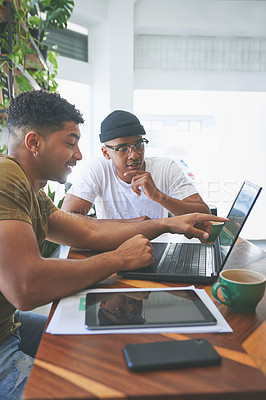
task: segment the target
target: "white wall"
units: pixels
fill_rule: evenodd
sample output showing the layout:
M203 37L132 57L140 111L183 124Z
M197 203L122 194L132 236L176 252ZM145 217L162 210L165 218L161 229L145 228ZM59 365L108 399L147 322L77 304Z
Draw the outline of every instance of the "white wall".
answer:
M71 21L88 26L90 39L89 45L90 65L88 69L82 67L82 72L77 74L77 69L71 67L66 75L82 80L83 78L91 84L92 92L92 109L91 107L93 153L97 154L99 147L98 135L101 121L110 112L117 107L132 110L134 90L168 90L173 92L182 90L197 91L218 91L232 93L238 91L243 93L241 105L234 104L232 95L232 103L236 108L234 113L229 102L223 104L223 112L227 113L227 118L216 116L221 127L215 132L216 147L213 159L221 155L225 162L232 151L225 146L230 142L236 148L240 142L242 150L235 160L234 179L239 182L245 176L266 187L266 167L264 159L265 139L264 131L266 127L263 99L258 108L254 108L253 95L247 96L246 92L261 92L263 97L266 92L266 66L265 49L260 49L253 54L249 50L249 57L260 58L260 69L246 72L234 70L225 71L205 70L173 70L165 68L134 68L133 57L133 35L190 35L206 37L249 38L266 39L266 1L195 0L78 0ZM262 196L250 218L253 224L246 236L260 238L266 235L264 230L265 222L264 212L265 196L262 191ZM222 167L217 169L223 179L231 178L228 170L225 177ZM164 105L158 98L157 110L161 115ZM139 103L135 100L135 113L141 112ZM200 113L200 101L196 106L195 113ZM60 75L67 64L64 59L64 63L60 69ZM245 134L244 142L241 136L241 128ZM198 169L200 174L204 166L204 162ZM238 133L234 136L235 128Z
M133 68L134 34L134 15L133 0L112 0L108 5L108 18L105 20L93 25L90 29L91 39L90 38L91 49L90 53L93 73L92 96L93 108L93 143L95 155L99 153L100 143L99 141L100 123L112 110L124 108L133 111L133 101L134 79Z
M244 73L208 72L193 72L146 70L140 70L136 70L134 75L135 89L171 90L216 90L223 91L227 90L232 91L251 91L266 92L266 73Z
M194 173L198 190L207 203L216 206L220 215L226 216L236 194L245 179L259 185L266 186L265 150L266 138L264 133L266 126L265 110L266 106L266 93L247 92L185 91L165 91L135 91L135 111L139 116L150 115L212 116L215 123L199 132L178 132L176 128L166 127L162 132L158 143L160 154L165 155L172 149L171 154L179 152ZM265 238L265 225L266 221L265 208L266 194L264 189L244 229L243 237L257 239ZM147 138L152 141L152 137L156 133L147 131Z
M244 0L237 0L233 1L227 0L141 0L136 2L135 15L135 29L136 33L153 33L187 35L245 36L255 36L257 37L266 35L265 17L266 6L264 1Z

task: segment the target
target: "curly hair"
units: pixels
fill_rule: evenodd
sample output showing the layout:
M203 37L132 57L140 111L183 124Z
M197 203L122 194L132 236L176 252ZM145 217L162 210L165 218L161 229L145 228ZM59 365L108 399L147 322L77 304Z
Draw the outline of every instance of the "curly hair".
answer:
M26 133L32 130L37 131L44 136L47 136L52 133L63 128L65 122L69 122L73 121L77 124L85 123L83 117L79 110L73 105L56 93L51 93L41 90L32 90L34 91L24 92L16 97L11 99L10 105L7 111L7 126L9 133L9 137L17 142L17 144L23 140Z

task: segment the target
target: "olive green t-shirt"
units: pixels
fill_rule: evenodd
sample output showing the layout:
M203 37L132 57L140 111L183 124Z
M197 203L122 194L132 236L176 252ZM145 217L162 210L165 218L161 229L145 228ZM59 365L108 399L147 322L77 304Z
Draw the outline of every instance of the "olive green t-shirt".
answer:
M37 239L38 245L41 253L43 248L48 229L48 217L58 209L46 195L42 189L36 195L26 173L20 163L13 157L0 155L0 220L20 220L31 224ZM8 301L0 291L0 343L9 337L17 328L20 324L14 318L15 307L11 304Z

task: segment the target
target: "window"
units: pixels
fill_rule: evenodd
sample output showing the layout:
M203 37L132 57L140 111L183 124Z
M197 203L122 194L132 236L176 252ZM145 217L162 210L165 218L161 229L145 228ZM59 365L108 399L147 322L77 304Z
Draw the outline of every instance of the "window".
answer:
M46 42L47 46L50 48L54 45L58 46L58 50L59 55L70 58L86 62L88 62L88 34L77 32L73 30L67 29L63 30L57 29L55 30L50 30Z
M81 172L84 165L89 161L92 156L91 143L89 131L90 113L90 89L89 85L76 82L59 79L57 79L58 83L58 91L62 97L69 101L71 104L75 104L76 108L80 110L86 123L80 126L81 136L80 140L79 145L83 158L82 160L78 162L73 171L68 177L68 182L73 183L75 179ZM54 182L49 181L48 183L52 191L56 191L55 201L55 205L64 195L64 185ZM45 190L47 193L47 186Z
M265 134L266 124L265 114L266 104L266 93L262 92L210 91L188 91L136 90L134 96L134 111L146 128L147 138L150 142L146 152L146 156L164 156L178 160L183 159L195 176L195 183L199 192L207 203L217 207L219 215L226 216L231 204L244 180L249 180L263 187L266 186L266 161L265 156L266 138ZM249 239L265 239L264 227L266 223L266 216L264 210L264 205L266 201L266 193L262 192L258 201L242 232L242 237ZM152 125L152 121L161 121L162 130L154 131Z

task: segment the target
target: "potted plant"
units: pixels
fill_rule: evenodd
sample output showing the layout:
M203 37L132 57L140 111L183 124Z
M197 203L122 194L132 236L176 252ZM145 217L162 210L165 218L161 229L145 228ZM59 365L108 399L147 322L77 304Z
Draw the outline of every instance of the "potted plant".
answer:
M31 15L28 19L29 22L34 28L39 30L39 39L40 43L44 43L48 33L48 29L64 29L67 27L67 23L72 13L74 6L74 0L31 0L31 6L29 12Z
M12 51L8 45L8 41L10 37L7 26L7 21L3 21L6 25L1 27L0 46L1 51L0 60L0 77L9 75L8 71L11 69L14 73L14 80L16 88L15 95L22 91L26 91L34 89L42 88L49 91L55 91L57 87L55 78L57 74L57 52L55 47L48 51L46 61L40 53L43 49L48 28L64 29L73 10L74 4L74 0L32 0L28 1L18 0L12 0ZM39 29L38 39L33 39L31 34L35 28ZM0 101L1 103L0 108L5 109L8 107L8 101ZM6 9L6 1L0 0L0 9ZM6 10L5 10L3 19L6 18ZM0 86L4 84L0 83Z
M42 255L45 259L46 258L53 256L53 255L59 246L58 244L47 240L45 240L44 249L43 247ZM65 194L64 194L63 198L60 199L57 205L58 208L61 209L65 195L71 186L71 184L70 182L66 182L64 185L64 190ZM55 191L51 191L49 184L47 186L47 195L54 203L56 193Z
M2 131L1 127L5 126L5 111L9 105L9 97L24 91L28 91L41 88L51 92L56 91L57 87L56 77L58 69L57 62L57 50L55 46L47 52L47 56L46 61L40 52L44 47L48 28L63 29L67 27L67 21L71 15L74 7L74 0L13 0L8 3L6 0L0 0L0 111L0 134ZM8 15L11 16L8 12L8 6L12 7L11 20L11 35L8 29ZM32 37L35 27L39 29L37 39Z
M16 94L22 91L32 90L33 88L28 70L37 67L33 65L31 56L37 55L36 50L32 44L30 33L25 22L27 19L27 14L29 9L26 2L21 8L21 4L16 0L12 1L12 14L10 15L11 21L11 31L8 30L8 21L2 31L0 40L1 58L0 70L1 76L9 76L9 70L11 70L13 80L16 85ZM9 90L13 96L12 86L9 80ZM9 41L11 41L11 50L10 48ZM5 108L5 103L2 107Z

